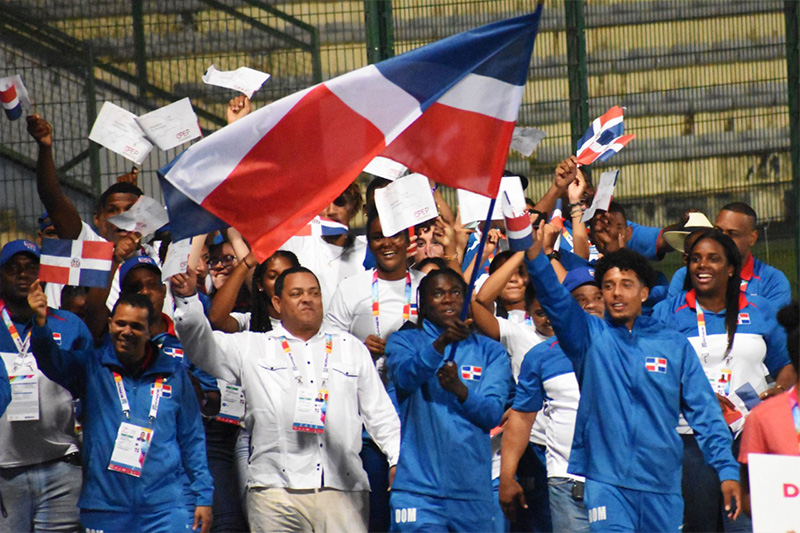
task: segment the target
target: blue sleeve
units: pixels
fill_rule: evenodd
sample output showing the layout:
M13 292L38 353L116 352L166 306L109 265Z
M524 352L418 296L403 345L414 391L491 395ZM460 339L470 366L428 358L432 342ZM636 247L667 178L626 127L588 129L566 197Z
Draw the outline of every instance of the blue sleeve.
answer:
M85 363L89 356L91 343L84 350L66 350L60 349L54 340L51 329L46 323L45 326L34 325L31 330L31 350L36 360L38 367L47 378L62 386L75 396L82 396L85 389L86 374L85 369Z
M776 378L781 370L786 366L791 364L788 353L787 344L787 335L785 330L777 321L776 312L770 303L763 298L758 301L757 307L763 320L765 321L765 328L763 336L767 349L764 364L773 378Z
M512 385L513 379L509 360L505 350L499 343L493 342L487 368L482 374L480 392L470 390L466 400L461 405L465 417L472 423L487 432L499 424L502 418Z
M717 471L720 481L729 480L739 480L739 466L732 454L732 438L731 433L723 418L719 404L694 350L685 338L681 338L683 357L681 380L681 411L694 432L706 462Z
M686 267L685 266L676 270L671 280L669 285L667 297L671 298L683 292L683 287L685 279L686 273Z
M543 406L544 399L543 384L541 376L541 359L544 355L544 351L540 347L545 345L545 343L541 343L532 348L525 356L521 366L516 391L516 395L512 407L514 410L527 413L540 411Z
M395 386L398 400L413 392L432 377L444 361L444 354L439 353L427 339L414 330L396 332L389 337L385 350L389 378Z
M651 308L668 297L669 284L665 275L661 272L657 272L657 278L655 283L649 293L648 299L644 302L644 306Z
M178 415L176 435L182 458L182 463L191 483L190 487L193 494L196 498L195 506L211 506L213 494L213 481L208 468L205 441L205 434L199 407L190 378L181 365L181 370L178 374L181 384L180 408Z
M763 293L761 296L768 299L773 304L775 313L776 312L791 302L791 288L788 279L780 270L771 267L765 274L768 274L763 284Z
M657 260L662 259L658 256L657 249L657 244L658 238L662 230L661 228L643 226L629 221L628 224L632 229L632 235L627 244L628 248L637 252L644 256L650 260Z
M11 401L11 394L9 378L4 364L0 364L0 416L2 416Z
M557 277L547 258L540 253L533 261L525 260L531 280L534 284L537 292L537 297L551 323L561 347L572 363L579 381L583 379L582 369L586 352L591 344L589 317L562 284L558 282Z
M197 292L198 296L203 308L203 311L206 317L208 317L210 313L211 301L210 297L203 293Z
M591 263L587 260L568 250L562 249L561 248L560 253L561 257L560 261L563 267L568 271L578 268L591 266Z
M368 245L366 249L365 257L363 262L363 266L365 270L370 270L377 267L376 259Z

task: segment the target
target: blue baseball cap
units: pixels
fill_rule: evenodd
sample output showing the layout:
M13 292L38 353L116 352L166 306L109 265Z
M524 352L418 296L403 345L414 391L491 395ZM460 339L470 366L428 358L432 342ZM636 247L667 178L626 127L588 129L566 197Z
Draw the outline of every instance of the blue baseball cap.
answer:
M562 283L565 288L570 292L586 284L595 284L595 272L594 268L586 267L581 267L570 270Z
M120 284L123 284L127 275L133 270L137 268L144 267L149 268L155 272L160 276L161 274L161 270L157 262L149 256L143 255L126 260L120 267L120 272L119 276Z
M40 258L40 249L36 244L27 240L22 239L18 240L12 241L3 246L2 251L0 251L0 267L5 265L14 255L21 253L26 253L35 257L38 261Z

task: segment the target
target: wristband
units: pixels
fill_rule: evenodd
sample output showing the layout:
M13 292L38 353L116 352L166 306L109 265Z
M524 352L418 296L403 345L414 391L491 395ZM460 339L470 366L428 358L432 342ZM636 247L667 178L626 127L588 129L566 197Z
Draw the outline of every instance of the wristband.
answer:
M554 251L546 255L546 257L550 260L555 260L559 261L561 260L561 256L559 251L558 250L554 250Z

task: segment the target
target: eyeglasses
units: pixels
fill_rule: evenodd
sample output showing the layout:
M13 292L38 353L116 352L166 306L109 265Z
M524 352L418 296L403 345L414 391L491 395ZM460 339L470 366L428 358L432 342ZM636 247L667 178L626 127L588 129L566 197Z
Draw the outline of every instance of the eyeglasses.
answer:
M215 268L217 264L221 263L220 268L224 267L228 267L232 265L236 257L232 255L226 255L221 257L213 257L208 260L208 264L210 268Z

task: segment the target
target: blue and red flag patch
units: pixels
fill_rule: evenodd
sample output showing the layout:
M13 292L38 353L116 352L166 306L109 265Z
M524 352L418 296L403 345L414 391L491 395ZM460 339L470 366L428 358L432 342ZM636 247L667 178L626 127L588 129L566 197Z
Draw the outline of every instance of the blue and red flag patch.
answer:
M667 358L651 357L646 357L646 368L648 372L667 373Z

